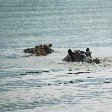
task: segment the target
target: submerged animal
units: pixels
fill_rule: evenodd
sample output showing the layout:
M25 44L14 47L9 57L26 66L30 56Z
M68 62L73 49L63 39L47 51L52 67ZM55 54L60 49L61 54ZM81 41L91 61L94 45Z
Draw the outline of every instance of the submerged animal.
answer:
M51 53L55 51L52 49L51 50L52 44L46 45L42 45L42 44L38 46L37 45L33 48L30 48L24 49L24 53L36 54L34 55L39 56L46 56L46 55Z
M89 49L88 51L89 47L88 49L87 47L86 52L78 50L77 50L73 52L72 51L70 48L68 51L68 55L62 60L65 61L70 62L68 61L75 62L81 62L94 63L99 64L100 62L101 61L97 58L93 58L91 57L91 53Z

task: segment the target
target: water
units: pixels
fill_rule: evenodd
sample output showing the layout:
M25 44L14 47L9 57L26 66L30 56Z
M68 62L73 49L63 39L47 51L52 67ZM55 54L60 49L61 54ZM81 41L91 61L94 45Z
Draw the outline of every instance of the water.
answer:
M112 36L112 1L110 0L9 0L0 0L0 112L75 112L73 111L82 112L111 112L112 108L111 106L112 102ZM62 60L67 54L68 48L85 50L88 47L90 47L93 57L97 57L101 59L101 64L75 63L71 63L63 62ZM45 57L43 56L41 57L31 56L24 54L23 49L29 47L33 47L41 43L44 44L52 43L55 52Z
M96 46L111 46L112 44L112 37L111 39L112 31L112 1L110 0L57 0L43 0L31 0L15 0L4 0L6 1L1 0L0 5L0 32L1 44L1 48L19 48L28 46L32 46L36 44L45 43L49 43L49 42L53 43L54 47L77 47Z

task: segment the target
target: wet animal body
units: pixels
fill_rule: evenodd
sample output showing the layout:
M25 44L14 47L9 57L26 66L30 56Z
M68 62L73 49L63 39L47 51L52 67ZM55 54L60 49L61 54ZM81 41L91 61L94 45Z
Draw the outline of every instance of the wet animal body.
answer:
M39 56L46 56L46 55L51 53L55 51L52 49L51 50L52 44L46 45L42 45L42 44L38 46L37 45L33 48L30 48L24 49L24 53L36 54L34 55Z
M69 61L74 62L81 62L94 63L99 64L100 62L101 61L97 58L93 58L91 57L91 53L88 47L86 50L87 51L83 51L77 50L73 52L72 51L70 48L68 51L68 55L62 60L64 61L71 62Z

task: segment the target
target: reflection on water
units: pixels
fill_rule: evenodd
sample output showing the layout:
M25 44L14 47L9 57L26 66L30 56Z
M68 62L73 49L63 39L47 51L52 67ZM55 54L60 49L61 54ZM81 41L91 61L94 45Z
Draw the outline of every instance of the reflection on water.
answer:
M111 106L112 102L112 76L111 78L112 57L108 57L108 55L111 56L112 36L112 0L0 0L0 111L3 112L44 112L75 112L73 111L82 112L111 112L112 108ZM99 51L102 51L106 58L101 58L101 64L97 65L93 64L81 63L65 63L61 61L66 55L67 50L61 50L59 49L51 55L44 57L37 57L23 54L23 49L29 47L46 43L52 43L54 48L76 48L97 47L94 52L95 56L102 56ZM108 50L100 49L98 47L110 47Z
M98 108L101 108L101 105L110 105L112 97L111 96L112 90L111 85L112 87L112 77L105 76L101 74L100 75L95 73L85 73L73 74L69 74L67 73L71 71L65 72L66 71L59 72L63 75L59 76L57 72L53 71L49 71L45 73L41 71L41 74L38 70L38 74L37 72L27 71L25 75L20 75L23 73L12 71L14 72L1 72L1 76L0 89L0 106L2 112L7 111L17 111L26 110L27 112L27 109L33 112L33 109L37 109L36 110L40 109L43 111L49 111L54 110L54 111L58 109L63 111L66 112L66 109L62 107L60 108L61 107L58 108L59 105L63 105L65 106L70 105L74 110L79 104L83 111L82 102L84 105L88 104L88 109L90 105L90 107L93 108L97 105L94 104L97 103L98 104ZM106 108L105 106L105 110L109 110ZM8 75L3 75L6 74Z
M47 43L51 42L56 47L76 47L97 46L111 46L112 41L111 37L112 31L112 20L111 22L112 14L112 1L110 0L65 0L57 0L59 1L51 0L43 0L45 1L39 0L24 0L26 1L20 0L15 0L17 1L12 0L8 1L8 0L3 1L3 0L0 3L0 31L1 44L1 48L18 48L31 46L42 43Z

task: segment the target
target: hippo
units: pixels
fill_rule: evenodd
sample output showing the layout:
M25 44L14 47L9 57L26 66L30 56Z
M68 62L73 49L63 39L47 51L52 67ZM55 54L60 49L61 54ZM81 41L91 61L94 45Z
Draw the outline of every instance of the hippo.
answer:
M41 45L43 44L39 45L40 46L36 45L34 48L30 48L24 49L24 53L36 54L34 55L38 56L46 56L46 55L51 53L55 51L52 49L51 50L52 44L46 45Z
M74 62L81 62L94 63L99 64L100 62L101 61L97 58L93 58L92 59L90 50L86 49L86 52L78 50L75 50L73 53L71 49L69 49L68 51L68 55L62 60L64 61L71 62L69 61Z

